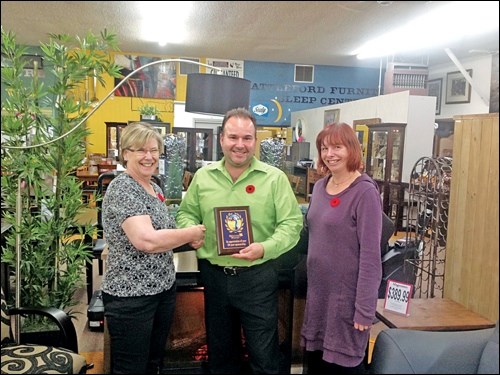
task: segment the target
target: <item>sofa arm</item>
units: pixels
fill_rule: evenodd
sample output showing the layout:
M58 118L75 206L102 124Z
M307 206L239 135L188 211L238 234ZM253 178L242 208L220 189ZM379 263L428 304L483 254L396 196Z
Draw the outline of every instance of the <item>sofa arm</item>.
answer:
M388 329L381 332L376 338L370 369L373 374L424 374L449 373L456 374L477 373L479 364L483 350L493 333L494 328L471 331L441 332L419 331L399 329Z

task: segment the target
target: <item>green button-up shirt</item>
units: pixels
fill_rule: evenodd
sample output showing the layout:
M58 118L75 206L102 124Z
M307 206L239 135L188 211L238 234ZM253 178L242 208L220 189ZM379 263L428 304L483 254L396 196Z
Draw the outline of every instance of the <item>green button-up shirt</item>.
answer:
M224 159L200 169L196 172L183 199L177 212L176 220L178 227L186 227L201 223L206 226L205 244L196 252L199 259L207 259L213 264L223 266L246 266L263 263L268 260L276 258L292 248L297 244L303 221L301 212L295 196L285 173L278 169L253 158L250 166L234 183L224 166ZM254 242L261 243L264 248L264 258L250 262L246 260L236 259L229 256L217 256L217 244L214 207L249 206Z

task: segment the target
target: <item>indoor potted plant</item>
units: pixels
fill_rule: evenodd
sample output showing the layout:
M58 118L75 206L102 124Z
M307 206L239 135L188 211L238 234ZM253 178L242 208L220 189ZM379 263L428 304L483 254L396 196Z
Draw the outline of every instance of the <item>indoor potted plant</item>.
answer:
M160 113L160 111L156 108L158 107L148 104L143 104L139 109L141 120L145 120L160 121L159 117Z
M71 308L79 302L74 299L74 292L84 284L82 277L86 263L92 261L91 245L83 239L92 237L94 229L89 224L83 227L78 224L77 217L88 205L82 201L81 182L77 179L75 171L85 157L85 139L89 132L85 126L76 126L84 121L92 108L91 103L78 96L78 88L83 86L87 77L94 77L103 83L102 74L106 73L114 77L119 77L119 69L106 51L117 48L116 36L103 31L99 38L89 33L83 38L73 38L67 35L50 35L49 43L41 43L40 48L43 53L45 82L38 77L36 66L32 79L23 78L26 61L23 57L27 48L18 44L13 33L1 29L1 47L2 57L9 63L2 67L2 128L2 179L1 183L2 203L6 208L3 219L14 227L6 237L6 244L3 249L2 262L7 262L15 269L20 291L20 299L15 305L39 307L52 306L65 310L70 316L74 315ZM17 251L16 234L20 235L19 251ZM19 269L16 265L16 258L20 253Z

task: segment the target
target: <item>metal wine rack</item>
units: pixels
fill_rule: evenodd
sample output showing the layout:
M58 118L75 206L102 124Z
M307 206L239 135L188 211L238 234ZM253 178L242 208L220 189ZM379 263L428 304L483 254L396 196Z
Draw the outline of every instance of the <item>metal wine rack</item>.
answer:
M409 187L409 193L408 222L406 234L406 243L415 245L418 250L418 256L414 259L406 259L407 263L416 269L415 298L430 298L443 295L444 277L444 267L446 256L446 243L448 224L448 214L452 166L452 159L445 157L434 158L422 157L417 161L412 170Z

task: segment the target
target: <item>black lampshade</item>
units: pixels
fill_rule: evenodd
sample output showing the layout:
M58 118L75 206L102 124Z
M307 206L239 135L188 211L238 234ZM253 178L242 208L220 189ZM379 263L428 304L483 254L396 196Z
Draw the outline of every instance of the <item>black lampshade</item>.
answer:
M228 110L240 107L248 109L250 101L250 81L245 79L222 75L194 73L187 76L187 85L185 111L189 112L216 115L224 115Z

